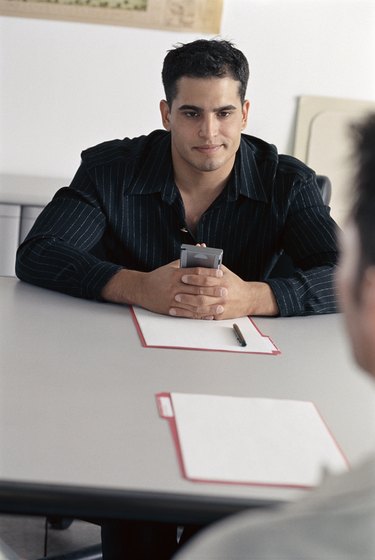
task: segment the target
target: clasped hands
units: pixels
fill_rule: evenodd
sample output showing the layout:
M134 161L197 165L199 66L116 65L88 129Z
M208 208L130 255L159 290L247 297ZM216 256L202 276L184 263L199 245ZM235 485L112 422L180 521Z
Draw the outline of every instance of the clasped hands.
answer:
M249 315L276 315L279 311L273 293L268 284L260 282L246 282L223 265L219 269L203 268L180 268L179 261L175 261L146 274L142 277L140 287L143 292L141 305L153 311L178 317L183 317L197 319L226 319Z
M249 315L278 315L278 309L274 295L268 284L261 282L246 282L223 265L219 269L201 268L180 268L180 261L177 260L149 272L143 272L123 269L113 276L102 291L103 298L108 301L138 305L154 312L179 317L216 320L233 318Z
M165 273L169 278L170 286L167 293L166 291L165 312L173 316L200 319L218 319L225 318L228 311L230 288L225 277L226 269L223 265L220 269L203 268L199 267L195 268L179 268L179 261L175 261L166 267L166 270L158 269L161 274Z

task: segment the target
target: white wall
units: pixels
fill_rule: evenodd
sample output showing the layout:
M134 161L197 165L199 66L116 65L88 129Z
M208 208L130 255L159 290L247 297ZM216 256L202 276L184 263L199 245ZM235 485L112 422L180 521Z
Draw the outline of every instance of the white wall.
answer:
M162 62L167 50L175 43L193 41L198 35L164 31L53 21L0 17L1 45L0 64L1 92L0 111L1 141L0 172L37 175L70 177L78 166L81 150L104 140L139 135L160 127L158 104L163 95L160 76ZM252 103L252 111L247 131L278 145L280 151L290 152L292 148L296 102L299 95L308 94L375 100L375 0L224 0L221 36L234 42L248 57L252 69L248 95Z

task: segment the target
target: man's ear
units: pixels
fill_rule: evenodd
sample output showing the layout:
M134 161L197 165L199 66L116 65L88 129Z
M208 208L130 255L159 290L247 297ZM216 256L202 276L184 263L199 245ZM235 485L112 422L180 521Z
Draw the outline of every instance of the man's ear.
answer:
M166 100L161 100L160 103L160 111L164 128L168 131L170 130L170 109L168 104Z
M245 100L242 107L242 130L246 128L250 109L250 102L249 100Z

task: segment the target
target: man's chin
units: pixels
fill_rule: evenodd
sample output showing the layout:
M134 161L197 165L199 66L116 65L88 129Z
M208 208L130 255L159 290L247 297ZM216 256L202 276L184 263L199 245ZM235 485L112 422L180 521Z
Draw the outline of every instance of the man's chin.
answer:
M196 167L199 171L206 172L210 172L215 171L221 168L225 165L225 161L221 160L213 159L207 159L206 161L197 163Z

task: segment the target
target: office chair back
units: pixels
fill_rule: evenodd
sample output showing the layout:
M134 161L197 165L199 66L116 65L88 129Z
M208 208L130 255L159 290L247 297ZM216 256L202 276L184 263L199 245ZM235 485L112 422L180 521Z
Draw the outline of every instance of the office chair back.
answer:
M271 268L270 272L265 276L268 278L272 278L289 277L293 275L295 268L291 258L283 252L282 252L277 259L275 263ZM331 199L332 187L330 179L324 175L317 175L316 177L318 186L324 203L327 207L329 204Z

